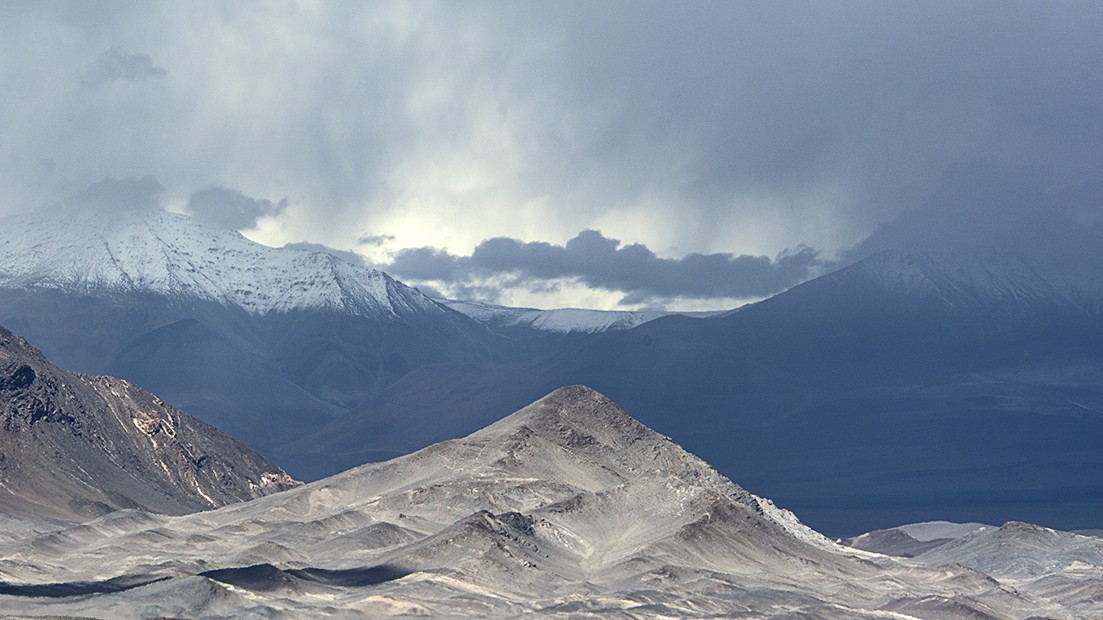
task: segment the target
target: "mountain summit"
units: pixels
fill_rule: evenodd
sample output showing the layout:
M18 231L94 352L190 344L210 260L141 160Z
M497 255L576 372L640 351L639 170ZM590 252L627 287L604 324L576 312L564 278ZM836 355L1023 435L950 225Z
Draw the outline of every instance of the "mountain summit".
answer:
M354 265L328 254L296 249L267 247L251 241L235 231L210 227L189 216L152 209L128 213L121 217L109 218L93 212L67 212L61 217L32 213L4 218L0 224L0 287L24 289L57 289L109 296L149 292L185 302L207 301L257 314L295 310L331 310L363 316L394 316L416 312L445 313L449 311L416 290L399 283L383 272Z
M70 208L63 214L27 214L0 219L0 323L17 331L59 365L88 374L116 376L135 382L271 457L285 445L377 398L388 387L418 367L455 361L466 363L486 360L500 348L498 340L484 327L386 275L324 253L259 245L232 230L213 227L195 218L151 208L114 213ZM282 454L281 462L298 477L310 477L320 467L327 475L341 469L327 465L328 458Z

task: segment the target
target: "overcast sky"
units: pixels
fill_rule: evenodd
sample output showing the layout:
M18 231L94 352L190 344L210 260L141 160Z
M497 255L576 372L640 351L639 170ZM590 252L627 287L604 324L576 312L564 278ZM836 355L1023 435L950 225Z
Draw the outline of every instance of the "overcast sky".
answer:
M521 305L697 308L726 307L783 289L828 268L884 223L877 239L920 218L899 214L916 209L937 213L944 228L960 217L981 231L1007 209L1043 216L1055 210L1096 219L1103 190L1103 2L443 2L79 2L0 3L0 213L52 208L92 195L101 203L133 196L235 228L270 246L304 242L350 251L426 290ZM987 191L1001 179L1017 180L1015 197L1038 196L1005 208L1009 191Z

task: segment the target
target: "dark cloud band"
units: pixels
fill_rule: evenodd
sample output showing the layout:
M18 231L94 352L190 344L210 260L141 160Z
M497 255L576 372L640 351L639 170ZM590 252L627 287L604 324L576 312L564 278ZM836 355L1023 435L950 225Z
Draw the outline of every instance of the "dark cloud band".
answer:
M526 242L502 237L489 239L479 244L470 256L458 256L433 248L402 249L385 269L398 277L413 280L432 280L463 284L494 277L508 278L512 285L532 286L559 279L576 279L590 287L625 293L625 304L681 297L696 298L741 298L766 296L794 285L812 276L821 262L815 250L803 246L774 257L725 254L690 254L681 258L662 258L642 244L622 245L620 241L608 238L597 231L587 229L561 246L544 242Z

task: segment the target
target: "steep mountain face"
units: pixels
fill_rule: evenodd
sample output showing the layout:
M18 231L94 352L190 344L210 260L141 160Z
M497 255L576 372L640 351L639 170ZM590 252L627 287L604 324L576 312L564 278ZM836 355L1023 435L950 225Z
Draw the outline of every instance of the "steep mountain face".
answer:
M871 618L900 617L885 610L906 609L916 617L944 617L961 610L978 610L977 617L1017 618L1045 612L1055 618L1098 612L1098 602L1065 607L1059 599L1026 599L985 576L959 566L926 566L837 546L805 527L791 514L741 488L668 439L646 428L595 391L578 386L559 390L483 430L385 463L367 465L296 489L214 511L173 518L121 512L87 524L0 544L0 610L22 613L124 617L182 616L229 617L245 615L291 617L401 615L507 617L530 615L661 617L745 616L750 617Z
M83 520L122 508L138 508L158 513L179 514L222 506L294 487L297 483L261 456L212 427L185 414L129 382L106 377L91 377L57 369L23 339L0 327L0 513L45 516Z
M60 218L34 214L5 218L0 227L0 322L16 329L58 363L84 372L116 375L136 382L268 454L374 398L382 390L418 366L450 362L483 362L501 355L500 341L483 327L377 271L349 264L323 253L263 247L232 231L212 229L182 215L150 210L107 219L91 214L68 214ZM292 471L313 462L292 457L285 462Z

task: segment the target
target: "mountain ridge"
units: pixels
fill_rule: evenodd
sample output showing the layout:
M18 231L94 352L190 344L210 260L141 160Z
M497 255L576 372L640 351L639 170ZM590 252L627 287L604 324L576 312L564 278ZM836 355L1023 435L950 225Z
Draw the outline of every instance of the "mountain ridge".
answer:
M5 217L0 224L0 263L0 286L22 289L51 288L102 295L148 292L172 298L208 301L242 309L255 315L292 310L334 310L351 314L397 316L414 312L447 313L447 308L378 270L357 266L326 253L287 248L271 248L251 241L236 231L208 227L190 216L158 210L149 210L110 220L94 213L67 213L62 217L32 213Z
M897 617L896 611L919 617L944 617L966 610L983 610L987 617L1007 620L1045 612L1065 618L1098 610L1099 604L1081 596L1068 608L1057 594L1028 599L990 577L957 565L929 566L841 547L819 537L767 500L754 496L675 443L641 424L600 393L580 385L560 389L481 430L383 463L369 464L294 489L217 510L175 517L124 511L78 526L0 543L0 607L5 612L124 617L178 616L233 617L248 614L287 617L408 615L506 617L532 615L664 617L871 618ZM87 596L41 596L41 592L79 590Z
M12 514L28 514L81 519L126 507L176 514L212 508L293 487L299 483L247 447L173 407L131 383L109 377L93 377L58 369L23 339L0 327L0 508Z

